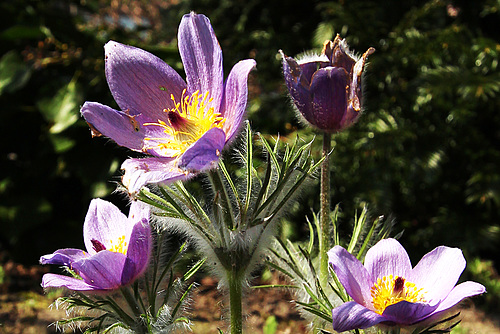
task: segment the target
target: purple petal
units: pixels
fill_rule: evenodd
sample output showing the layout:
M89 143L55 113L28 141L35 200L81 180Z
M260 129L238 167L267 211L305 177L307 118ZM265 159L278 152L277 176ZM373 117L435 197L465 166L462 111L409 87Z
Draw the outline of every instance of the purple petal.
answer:
M178 166L183 169L190 171L199 171L213 167L218 160L226 141L226 135L223 130L217 128L213 128L209 130L183 153L179 160Z
M139 272L136 265L131 259L127 257L125 261L121 277L121 285L124 286L132 282L141 274L142 274L142 271Z
M430 315L434 311L435 311L438 305L432 305L420 303L413 303L405 301L402 301L396 304L390 305L384 310L382 315L388 320L395 323L402 324L411 324L419 321Z
M223 91L223 75L222 52L212 27L209 20L206 16L191 13L183 16L179 26L178 37L178 42L179 50L185 70L188 87L188 91L190 94L198 90L203 94L210 91L210 96L213 100L213 106L218 113L220 107Z
M465 267L466 263L461 250L457 248L452 248L440 246L425 255L409 274L407 280L416 284L417 288L422 288L425 293L424 297L428 303L438 302L445 298L454 287Z
M320 66L322 68L328 66L329 63L327 62L314 61L310 61L308 62L302 63L299 65L302 72L301 74L302 80L306 80L310 87L310 85L313 74L317 71Z
M446 310L454 306L458 303L465 298L481 294L485 292L486 290L484 286L480 284L475 282L468 281L455 286L449 294L439 305L435 312L436 313Z
M362 329L371 327L381 322L386 320L384 317L352 301L343 304L340 306L333 309L332 311L333 329L337 332L342 332L357 329Z
M117 243L119 237L125 236L125 240L128 240L133 227L133 222L129 222L126 216L112 203L99 199L93 199L90 204L84 223L84 239L85 245L89 254L95 254L96 252L93 247L92 238L103 244L107 249L111 248L111 241Z
M126 259L125 255L121 253L104 250L86 259L79 261L73 263L73 269L82 277L85 282L94 286L98 289L106 290L119 288L122 285L121 280L122 274Z
M135 224L142 221L143 220L149 221L150 211L151 206L143 202L135 200L131 204L129 211L128 219L132 221Z
M329 262L332 266L338 278L347 292L353 299L355 301L363 306L367 306L371 304L371 299L370 290L372 283L370 275L366 269L359 260L340 246L336 246L328 251Z
M184 80L172 68L159 58L144 50L111 41L105 45L105 62L106 77L112 94L120 109L135 117L140 125L147 122L156 122L164 117L163 110L175 107L170 95L180 100L182 92L186 87Z
M123 184L127 187L128 191L132 194L138 192L141 188L147 184L159 183L163 184L179 180L185 180L192 176L188 171L181 169L176 166L176 159L172 158L145 158L143 159L128 159L122 164L121 168L125 170L122 180Z
M399 276L406 279L412 268L410 260L406 251L396 239L383 239L369 249L365 257L364 265L374 280L388 275Z
M81 109L81 113L91 128L94 136L103 135L110 138L115 141L118 145L123 146L136 151L141 151L143 146L144 130L142 124L139 124L135 117L96 102L86 102Z
M226 118L223 128L226 134L226 141L230 141L233 137L239 128L246 110L248 90L247 84L249 72L256 66L256 62L252 59L248 59L239 62L233 67L226 82L223 103L221 110L222 116Z
M49 273L43 275L42 280L41 286L44 288L61 288L63 287L71 290L78 291L88 291L99 290L98 288L85 282L85 281L72 277L54 274Z
M299 66L295 59L285 56L282 52L283 62L283 68L284 78L291 97L300 114L311 124L315 125L314 114L312 107L312 98L310 92L309 93L310 83L308 79L303 77L301 66Z
M89 256L89 254L82 250L69 248L67 249L61 249L56 251L52 254L45 255L40 258L40 263L43 265L48 264L61 265L70 267L73 262L80 260Z
M347 109L347 91L346 89L349 85L349 74L342 68L328 67L316 71L312 78L311 86L310 90L312 94L315 125L319 128L326 131L336 131L341 129L341 122Z
M127 251L127 258L131 260L125 263L125 265L122 276L122 284L126 284L128 283L144 272L148 264L151 251L151 231L150 226L147 220L143 219L142 221L137 223L133 228Z

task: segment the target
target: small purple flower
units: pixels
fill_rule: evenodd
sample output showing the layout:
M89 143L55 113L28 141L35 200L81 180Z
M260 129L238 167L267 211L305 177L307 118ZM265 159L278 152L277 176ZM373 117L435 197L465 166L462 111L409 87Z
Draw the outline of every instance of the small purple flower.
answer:
M384 239L377 243L367 252L364 265L342 247L336 246L328 252L329 261L341 283L353 300L333 309L333 329L338 332L366 328L382 323L389 325L410 325L416 323L453 307L464 298L484 293L485 287L475 282L468 281L455 286L466 265L461 249L442 246L436 248L424 256L413 269L407 253L400 243L394 239Z
M334 41L326 41L320 56L311 57L298 61L283 54L283 67L285 82L294 103L301 115L308 123L325 132L335 132L343 130L355 122L360 114L362 106L362 94L361 77L368 56L374 52L375 48L369 48L359 59L349 53L346 42L337 35Z
M222 51L209 20L206 16L192 13L182 17L178 33L178 46L186 74L186 82L168 65L157 57L143 50L111 41L105 45L105 64L106 76L110 90L120 109L116 110L95 102L86 102L80 111L92 130L94 136L106 135L120 145L153 156L148 158L126 160L121 167L125 170L123 181L131 194L137 192L145 185L151 183L163 183L186 179L203 170L214 167L224 146L233 139L242 122L246 108L248 91L247 84L249 72L257 65L253 59L247 59L239 62L234 66L225 82L222 64Z
M90 204L84 223L84 240L87 251L76 249L61 249L40 258L41 264L53 264L65 266L74 271L82 279L54 274L45 274L42 279L42 288L55 287L65 287L71 290L86 291L112 290L131 283L146 270L151 252L151 231L149 223L149 206L139 202L132 202L128 218L113 204L100 199L93 199Z

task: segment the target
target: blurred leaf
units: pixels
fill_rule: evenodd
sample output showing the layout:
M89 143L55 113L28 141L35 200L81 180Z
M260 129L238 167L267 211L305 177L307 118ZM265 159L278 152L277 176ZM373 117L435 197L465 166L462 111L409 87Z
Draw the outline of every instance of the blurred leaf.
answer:
M32 27L24 25L15 25L5 30L0 33L0 39L8 40L31 39L40 39L47 36L47 28L43 29L42 27Z
M320 47L323 46L323 43L328 40L332 40L334 37L334 28L332 24L328 22L321 22L314 33L313 41L314 39L314 44Z
M76 122L79 118L79 107L83 101L82 93L79 86L76 81L76 76L68 84L60 89L53 98L44 98L37 103L37 106L45 118L51 125L49 132L53 134L58 134L65 130ZM59 147L63 148L64 146Z
M275 334L277 330L278 324L275 316L269 316L266 320L263 329L263 333L266 334Z
M21 58L15 50L11 50L2 56L0 60L0 96L4 91L11 93L23 87L28 81L31 75L31 68L23 62Z
M67 151L71 149L76 144L75 140L72 139L61 135L57 133L55 133L50 135L50 139L53 145L54 149L56 153L62 153Z

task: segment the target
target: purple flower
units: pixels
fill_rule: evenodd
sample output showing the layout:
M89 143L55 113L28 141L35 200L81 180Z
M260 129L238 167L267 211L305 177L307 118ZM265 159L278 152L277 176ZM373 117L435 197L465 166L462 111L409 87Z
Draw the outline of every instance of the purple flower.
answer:
M84 223L84 240L87 251L76 249L61 249L40 258L41 264L53 264L65 266L72 270L81 277L81 279L55 274L45 274L42 279L42 288L53 287L57 288L62 287L78 291L113 290L132 282L145 271L148 264L151 248L151 230L148 222L149 218L149 207L141 202L133 202L131 206L128 219L114 204L98 199L93 199L90 204Z
M484 293L486 289L480 284L468 281L455 286L462 272L465 268L466 262L460 249L441 246L436 248L424 256L413 269L407 253L400 243L394 239L384 239L377 243L367 252L364 265L342 247L336 246L328 252L329 261L341 283L353 300L333 309L333 329L338 332L346 331L358 328L362 329L370 327L383 322L389 325L408 325L416 323L454 306L464 298Z
M294 103L301 115L308 123L325 132L334 132L343 130L356 121L360 114L362 106L362 95L361 78L367 57L374 52L375 48L370 48L358 59L348 52L346 42L337 35L334 41L326 41L320 56L311 57L298 61L283 54L283 67L285 82Z
M151 183L165 183L189 178L197 172L214 167L224 146L233 139L243 120L247 102L247 81L249 73L255 66L255 61L251 59L240 61L234 66L225 82L222 64L222 51L207 16L191 13L183 17L178 30L178 46L186 74L186 82L168 65L157 57L143 50L111 41L105 45L105 64L106 76L110 90L120 109L116 110L95 102L86 102L80 111L92 130L94 136L104 135L112 139L119 145L151 155L147 158L126 160L121 167L125 170L123 182L131 193L139 191L142 186Z

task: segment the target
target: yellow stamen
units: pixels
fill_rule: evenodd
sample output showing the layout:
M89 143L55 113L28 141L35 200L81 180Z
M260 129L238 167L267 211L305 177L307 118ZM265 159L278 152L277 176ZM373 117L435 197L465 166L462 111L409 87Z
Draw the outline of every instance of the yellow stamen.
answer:
M209 97L209 92L202 94L198 91L194 92L191 96L185 96L186 90L183 90L180 102L176 102L175 97L171 94L171 98L174 103L175 107L171 109L166 109L162 110L166 113L166 121L160 120L156 123L144 123L145 126L160 126L167 137L148 137L144 138L145 141L143 151L151 149L159 149L167 156L176 157L184 153L186 149L203 136L209 130L213 128L222 128L226 119L222 117L220 113L216 113L211 103L213 99ZM145 143L150 141L150 145Z
M406 281L403 277L396 276L394 279L392 275L391 275L376 279L377 281L370 290L372 298L372 303L376 313L382 314L387 307L402 301L406 301L414 303L419 302L425 302L423 288L418 289L414 283Z
M128 245L126 240L125 239L125 235L124 235L120 237L119 236L117 244L114 244L113 240L110 240L110 246L108 250L114 252L121 253L125 255L126 255L128 249Z

